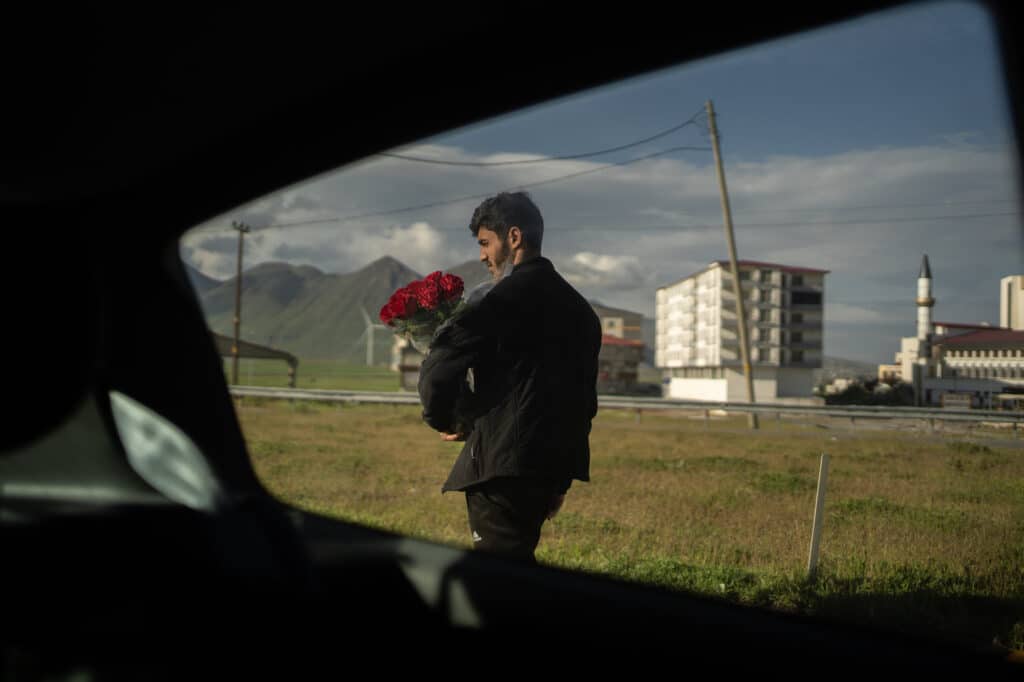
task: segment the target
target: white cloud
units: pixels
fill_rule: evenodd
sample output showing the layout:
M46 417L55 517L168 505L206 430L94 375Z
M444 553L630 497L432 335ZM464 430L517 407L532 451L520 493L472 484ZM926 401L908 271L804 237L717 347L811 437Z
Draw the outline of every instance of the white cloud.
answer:
M618 256L585 252L580 252L562 264L561 268L566 279L576 286L591 289L610 288L626 290L635 289L648 283L648 277L637 256Z
M387 254L422 273L451 264L444 248L444 236L427 222L415 222L407 225L398 224L382 228L366 225L350 226L343 230L328 230L315 226L296 226L253 233L246 240L244 263L248 267L271 261L283 261L316 267L326 272L341 273L355 270ZM236 265L236 247L227 250L220 248L225 237L193 234L186 239L185 245L192 263L207 275L218 278L233 277ZM226 237L234 244L234 237Z

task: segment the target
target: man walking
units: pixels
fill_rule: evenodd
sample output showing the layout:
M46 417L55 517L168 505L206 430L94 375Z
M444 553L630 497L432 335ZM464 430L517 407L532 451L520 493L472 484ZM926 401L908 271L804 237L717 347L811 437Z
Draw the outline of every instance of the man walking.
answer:
M480 258L497 282L492 291L438 333L420 371L419 387L425 423L439 431L445 440L466 440L442 491L465 491L471 533L475 548L532 561L542 525L558 511L573 480L589 481L589 435L597 407L596 384L601 337L601 323L588 302L556 272L551 262L541 255L544 228L541 213L526 193L502 193L483 202L474 213L469 227L480 245ZM472 391L466 389L467 369L472 368ZM468 424L461 434L455 424Z

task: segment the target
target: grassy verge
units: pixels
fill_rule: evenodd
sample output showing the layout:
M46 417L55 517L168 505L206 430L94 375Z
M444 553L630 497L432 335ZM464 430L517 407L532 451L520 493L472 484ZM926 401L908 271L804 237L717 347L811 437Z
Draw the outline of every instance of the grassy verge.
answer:
M685 415L645 415L639 424L631 413L605 409L597 416L592 435L592 482L574 484L561 514L545 526L537 556L543 563L732 599L737 602L904 630L985 647L995 640L1015 648L1024 648L1024 456L1019 448L997 447L979 437L933 435L907 431L841 431L788 420L764 420L760 432L745 431L743 417L715 419L709 425ZM295 506L375 527L461 547L470 548L463 495L439 492L460 445L441 442L419 419L419 410L404 406L327 406L320 403L246 402L238 409L258 475L272 493ZM824 451L832 456L819 577L812 583L804 579L819 456Z

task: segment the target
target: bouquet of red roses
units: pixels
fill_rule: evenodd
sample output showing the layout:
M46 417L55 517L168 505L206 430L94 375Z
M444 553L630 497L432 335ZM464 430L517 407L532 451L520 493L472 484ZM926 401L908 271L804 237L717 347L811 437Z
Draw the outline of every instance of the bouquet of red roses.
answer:
M387 303L381 308L380 315L381 322L394 329L396 334L405 338L420 352L425 353L429 351L430 343L437 328L456 314L461 308L464 283L461 277L436 271L422 280L417 280L394 292Z

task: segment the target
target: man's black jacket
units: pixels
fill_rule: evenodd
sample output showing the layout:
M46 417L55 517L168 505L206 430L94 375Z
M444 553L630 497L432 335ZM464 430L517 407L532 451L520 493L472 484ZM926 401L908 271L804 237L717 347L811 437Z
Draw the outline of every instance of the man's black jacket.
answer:
M461 490L496 477L534 477L553 481L563 493L574 480L589 481L589 435L597 407L596 383L602 332L600 322L589 303L556 272L550 260L539 256L518 265L481 300L439 331L420 370L418 388L425 422L439 431L455 432L457 420L472 427L442 491ZM473 368L474 393L465 388L468 368Z

